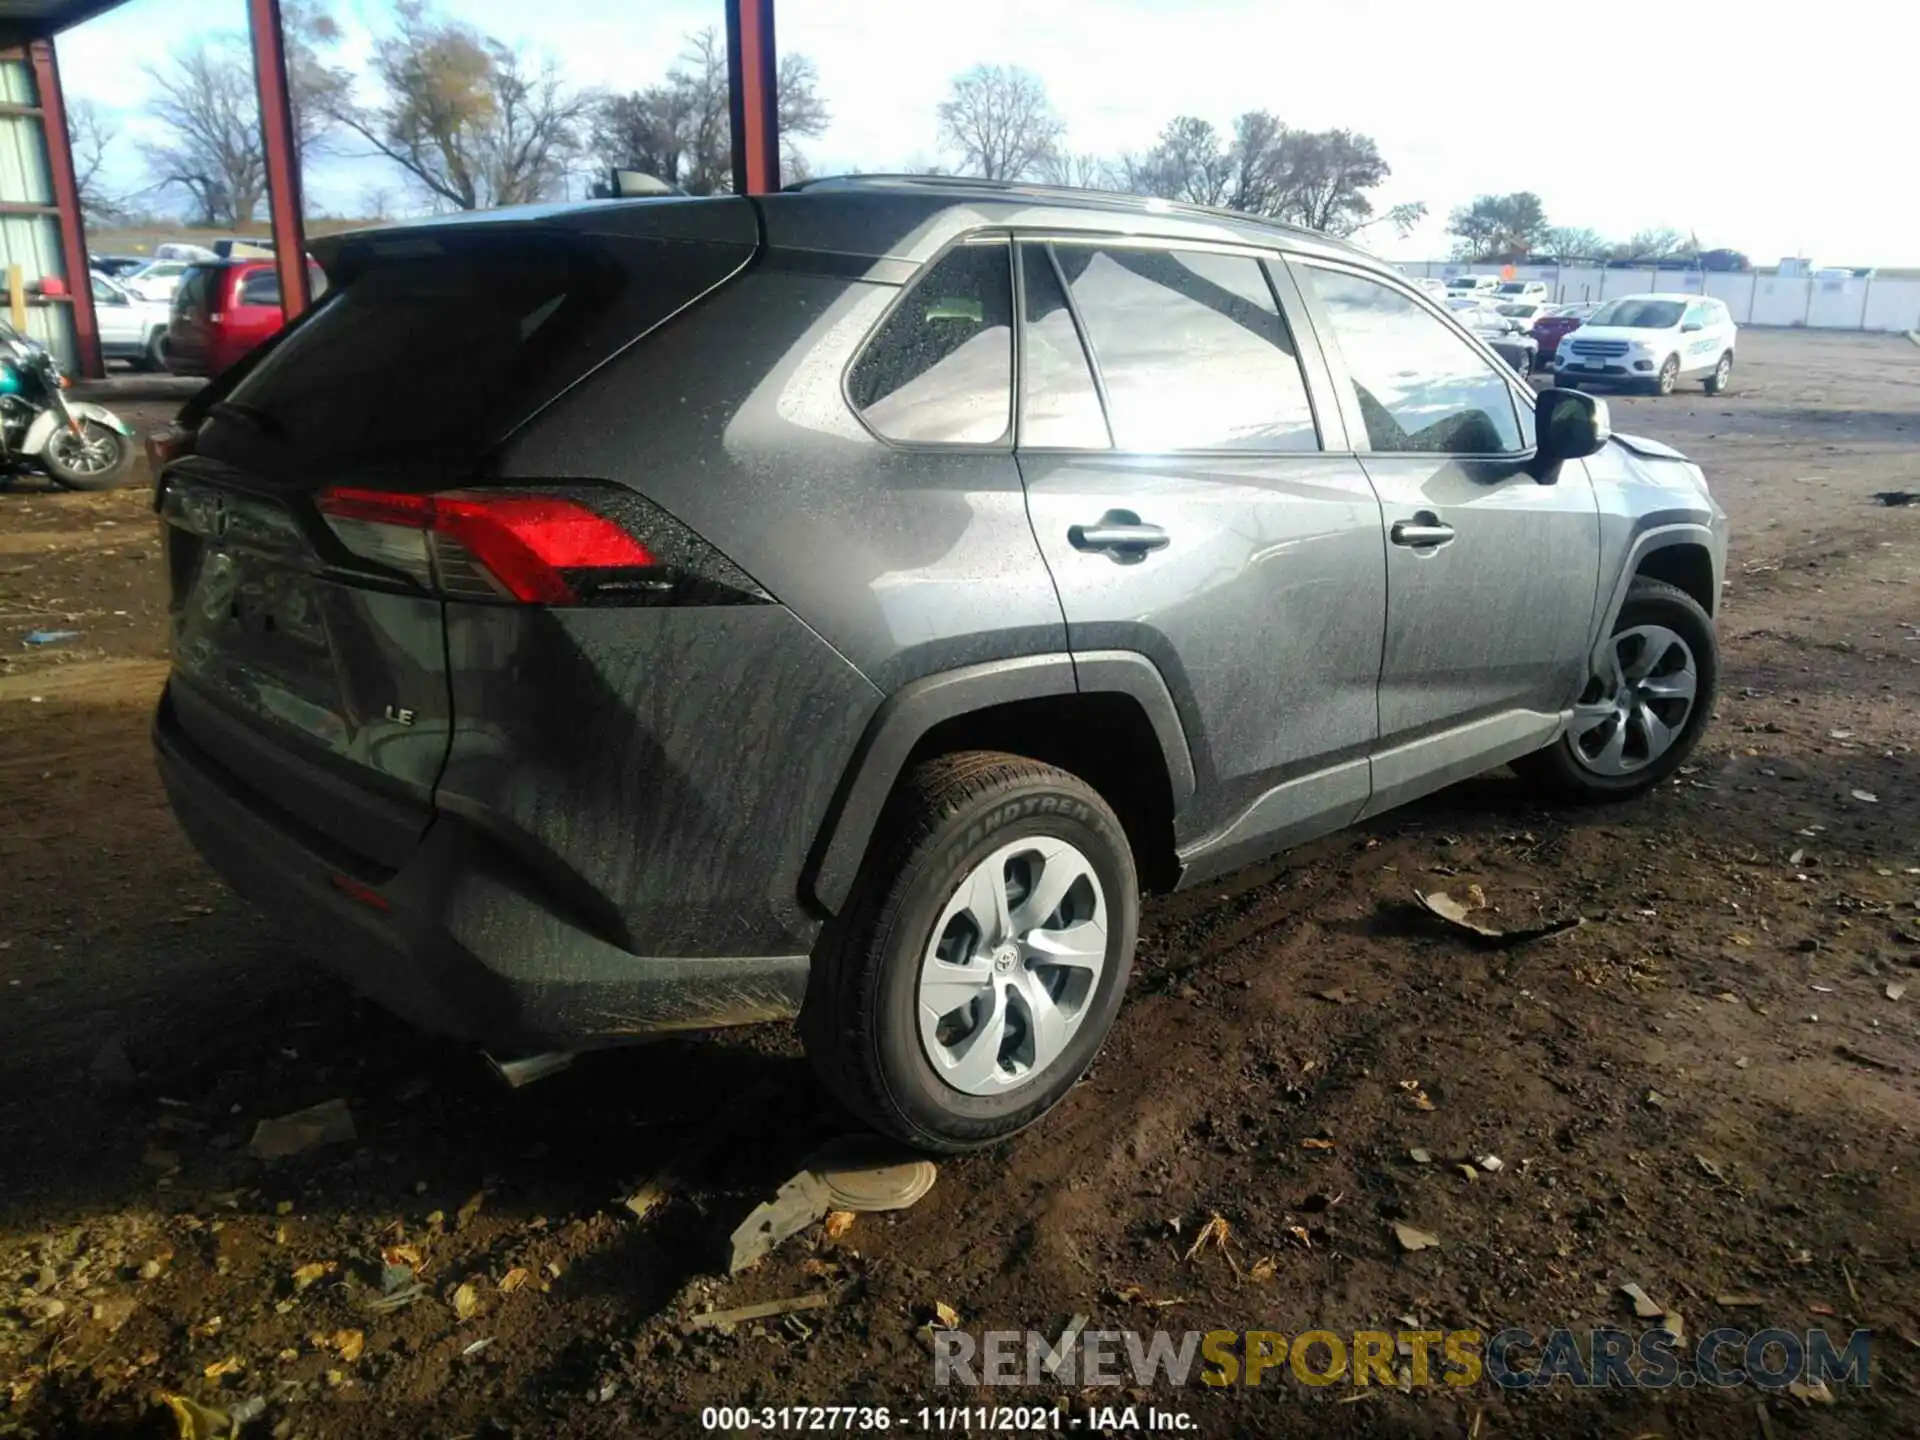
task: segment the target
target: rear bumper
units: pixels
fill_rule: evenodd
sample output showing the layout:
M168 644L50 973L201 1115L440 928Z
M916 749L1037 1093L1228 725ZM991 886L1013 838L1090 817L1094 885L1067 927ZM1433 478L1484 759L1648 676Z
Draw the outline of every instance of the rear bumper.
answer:
M469 825L442 814L398 872L382 875L349 857L241 785L182 730L164 696L153 727L157 764L174 812L191 840L222 878L305 939L312 954L379 1003L419 1026L504 1050L585 1049L651 1033L790 1018L805 998L808 956L638 957L598 937L546 901L503 853Z

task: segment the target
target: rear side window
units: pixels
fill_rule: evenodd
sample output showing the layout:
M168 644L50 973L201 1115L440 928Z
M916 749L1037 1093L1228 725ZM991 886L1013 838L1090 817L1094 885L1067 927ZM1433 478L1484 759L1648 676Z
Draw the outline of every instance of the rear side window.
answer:
M1025 245L1021 247L1023 298L1022 407L1020 442L1022 446L1106 449L1110 443L1106 420L1084 348L1047 246Z
M883 321L848 374L848 394L853 405L875 432L904 443L989 444L1004 441L1010 426L1012 399L1012 279L1007 242L962 245L931 265Z
M1055 247L1107 394L1114 444L1121 449L1149 452L1180 450L1313 450L1319 445L1301 367L1261 264L1252 257L1205 252L1061 245Z
M1462 454L1518 453L1527 447L1506 378L1460 335L1399 290L1367 277L1302 265L1298 270L1320 299L1364 419L1370 443L1375 451Z
M244 279L239 304L255 306L277 306L281 304L281 288L277 271L263 270L249 274Z

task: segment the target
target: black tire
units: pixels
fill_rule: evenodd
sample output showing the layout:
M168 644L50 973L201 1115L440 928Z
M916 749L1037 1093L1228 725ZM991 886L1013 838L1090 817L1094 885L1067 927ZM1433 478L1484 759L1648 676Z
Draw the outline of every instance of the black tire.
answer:
M131 440L97 421L85 420L83 427L90 442L109 444L116 447L116 454L106 468L98 470L76 470L65 461L60 453L56 438L48 443L40 458L50 478L61 488L77 491L103 491L119 488L128 482L134 467L135 452Z
M156 331L150 338L140 368L151 373L166 373L166 351L167 331L163 329Z
M1734 355L1728 350L1719 360L1714 371L1709 374L1704 383L1705 393L1711 396L1717 396L1725 393L1730 388Z
M877 832L847 905L816 947L800 1028L808 1056L830 1092L860 1119L887 1135L930 1152L959 1153L992 1145L1040 1119L1061 1100L1092 1063L1124 996L1138 928L1139 900L1135 863L1123 826L1100 795L1075 775L1011 754L975 750L949 755L923 764L904 780ZM1052 1065L998 1094L978 1095L955 1089L938 1076L921 1042L916 1011L921 964L935 925L962 881L1001 845L1028 837L1063 838L1080 850L1099 880L1107 908L1107 956L1078 1027Z
M1663 363L1656 377L1651 383L1652 393L1662 396L1671 396L1677 386L1679 377L1679 359L1677 355L1670 355Z
M1643 625L1662 625L1679 635L1693 653L1696 673L1696 694L1680 733L1668 749L1642 768L1621 776L1605 776L1587 768L1573 752L1576 738L1570 730L1546 748L1513 762L1513 769L1524 778L1559 797L1579 803L1622 801L1642 796L1669 779L1692 753L1711 717L1715 701L1718 672L1717 641L1712 620L1694 598L1671 584L1639 577L1632 582L1611 634Z

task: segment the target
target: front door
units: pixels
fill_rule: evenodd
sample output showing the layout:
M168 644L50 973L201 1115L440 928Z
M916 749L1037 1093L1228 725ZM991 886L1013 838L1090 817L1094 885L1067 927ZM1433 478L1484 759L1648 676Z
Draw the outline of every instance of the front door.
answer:
M1583 463L1563 463L1543 483L1524 468L1532 449L1533 410L1491 360L1403 288L1357 270L1314 262L1295 265L1332 365L1344 374L1342 396L1368 446L1362 462L1380 498L1386 529L1388 619L1379 686L1379 737L1370 814L1547 743L1582 684L1598 583L1599 533L1595 494Z
M1109 650L1142 653L1160 669L1178 705L1193 754L1198 794L1175 831L1191 874L1212 873L1352 821L1365 804L1386 593L1379 506L1366 476L1350 451L1317 354L1299 354L1260 256L1251 252L1065 240L1022 243L1022 400L1018 452L1035 532L1060 596L1075 658ZM1321 390L1326 449L1309 394L1309 374Z

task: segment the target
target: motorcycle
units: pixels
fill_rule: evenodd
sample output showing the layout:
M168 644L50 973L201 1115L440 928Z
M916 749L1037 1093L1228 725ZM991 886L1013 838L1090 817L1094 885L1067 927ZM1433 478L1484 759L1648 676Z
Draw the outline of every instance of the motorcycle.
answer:
M57 485L70 490L107 490L125 483L136 454L131 428L103 406L66 399L65 381L51 352L0 321L0 486L21 472L42 471Z

